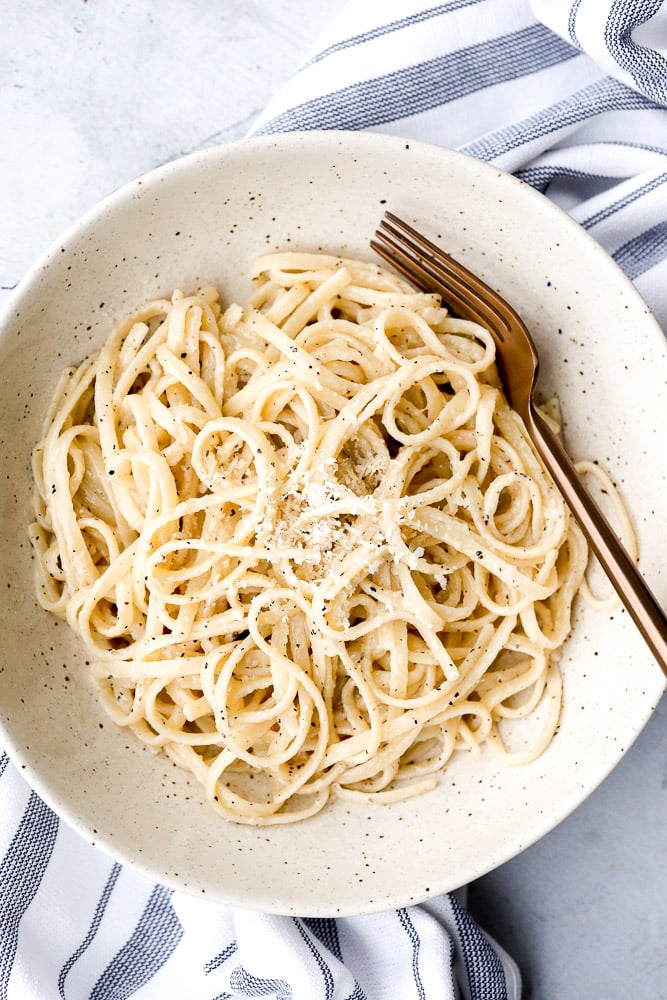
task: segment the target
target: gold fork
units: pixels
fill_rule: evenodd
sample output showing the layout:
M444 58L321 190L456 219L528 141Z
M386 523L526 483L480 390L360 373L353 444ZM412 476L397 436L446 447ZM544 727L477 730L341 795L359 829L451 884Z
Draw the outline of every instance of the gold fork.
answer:
M481 324L490 331L496 344L497 364L508 402L523 420L532 441L620 598L655 657L663 672L667 675L667 618L636 566L585 485L559 439L534 405L539 363L537 351L525 324L510 305L478 277L407 223L388 211L371 241L371 247L418 288L439 293L455 315Z

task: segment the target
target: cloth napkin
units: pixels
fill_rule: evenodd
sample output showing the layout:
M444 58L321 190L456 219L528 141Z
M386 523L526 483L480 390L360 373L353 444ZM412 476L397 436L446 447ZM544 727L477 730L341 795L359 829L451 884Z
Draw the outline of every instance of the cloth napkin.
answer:
M667 330L667 9L660 0L395 0L350 0L293 78L280 91L255 126L257 133L319 128L370 129L457 148L518 175L566 209L600 241L635 283ZM205 902L154 884L117 864L79 838L30 790L4 753L0 758L0 1000L107 1000L185 997L198 1000L263 996L283 1000L379 1000L385 998L432 1000L517 1000L521 993L520 976L511 958L472 920L459 893L391 912L333 920L271 916Z

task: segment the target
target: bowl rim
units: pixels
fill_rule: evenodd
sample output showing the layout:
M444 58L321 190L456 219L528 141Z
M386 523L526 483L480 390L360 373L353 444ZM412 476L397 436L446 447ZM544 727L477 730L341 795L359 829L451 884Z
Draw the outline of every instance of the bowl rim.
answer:
M0 307L0 339L9 317L28 290L33 280L69 242L104 214L140 190L158 183L186 170L197 161L205 162L255 149L262 150L278 145L283 149L304 144L373 145L392 147L418 148L427 153L457 160L491 176L495 174L498 180L522 190L522 197L533 199L536 204L547 204L551 212L559 216L561 223L569 227L572 234L583 240L593 249L603 254L609 267L616 271L616 276L636 298L643 303L648 322L653 322L655 333L664 339L664 334L657 320L636 286L613 258L592 235L562 207L522 179L503 169L460 150L419 139L408 139L392 133L335 129L313 129L309 130L258 134L215 144L170 159L134 176L111 190L87 208L46 245L18 280Z

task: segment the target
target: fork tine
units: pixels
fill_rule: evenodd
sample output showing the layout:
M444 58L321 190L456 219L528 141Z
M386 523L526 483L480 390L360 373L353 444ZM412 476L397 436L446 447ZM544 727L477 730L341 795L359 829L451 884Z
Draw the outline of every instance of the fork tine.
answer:
M516 320L513 315L508 315L508 305L480 279L439 247L393 213L387 212L376 233L377 241L372 241L371 246L403 274L418 284L427 277L461 318L480 322L489 327L502 343Z
M417 261L407 253L405 249L393 239L387 230L376 232L378 240L371 240L370 244L373 249L404 276L419 286L423 282L425 271L442 294L446 293L447 301L462 319L475 319L479 316L479 312L468 298L453 285L445 282L443 274L433 273L425 262Z
M480 296L491 303L498 314L509 329L512 316L507 314L513 312L503 298L484 282L480 277L417 230L392 212L387 211L381 226L391 230L394 235L405 240L408 236L416 252L422 254L428 259L435 261L450 274L459 280L474 293L475 299ZM397 230L403 230L402 238Z

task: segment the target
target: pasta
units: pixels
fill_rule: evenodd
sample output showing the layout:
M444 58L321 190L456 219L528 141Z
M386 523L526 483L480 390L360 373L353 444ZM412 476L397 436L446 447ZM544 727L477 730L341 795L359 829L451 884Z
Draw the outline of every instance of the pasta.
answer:
M253 290L247 304L222 307L215 289L149 302L122 322L99 351L63 373L33 456L35 519L31 529L40 604L69 623L90 654L92 675L110 719L194 774L214 808L228 820L257 825L293 822L319 812L330 798L386 802L431 790L454 752L494 752L510 763L527 763L545 750L557 728L562 700L558 653L570 629L572 603L585 574L588 548L499 387L492 336L478 325L450 317L436 295L422 293L376 265L319 254L283 253L259 258L252 269ZM531 739L508 741L506 727L525 724Z

